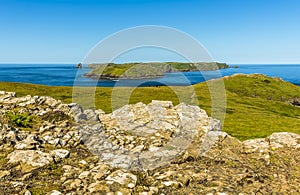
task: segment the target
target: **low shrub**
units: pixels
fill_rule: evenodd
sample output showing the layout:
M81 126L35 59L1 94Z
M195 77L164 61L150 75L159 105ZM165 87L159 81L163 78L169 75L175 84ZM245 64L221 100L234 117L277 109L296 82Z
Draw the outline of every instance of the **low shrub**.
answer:
M31 128L33 125L33 121L31 116L26 113L17 113L11 112L7 112L3 115L7 118L10 125L18 127Z

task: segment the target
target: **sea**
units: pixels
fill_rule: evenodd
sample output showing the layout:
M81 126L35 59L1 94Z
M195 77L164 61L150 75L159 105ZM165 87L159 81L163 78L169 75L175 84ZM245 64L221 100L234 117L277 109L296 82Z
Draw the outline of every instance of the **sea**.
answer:
M77 69L75 64L0 64L0 82L16 82L38 84L53 86L100 86L104 87L125 86L133 86L137 87L142 86L185 86L207 81L209 80L240 73L247 74L251 74L255 73L262 74L272 77L279 77L284 80L300 86L300 64L278 64L274 65L268 64L230 64L230 68L214 71L188 72L166 73L163 77L159 78L135 80L96 80L84 77L83 74L87 73L90 69L87 68ZM237 66L237 69L232 67Z

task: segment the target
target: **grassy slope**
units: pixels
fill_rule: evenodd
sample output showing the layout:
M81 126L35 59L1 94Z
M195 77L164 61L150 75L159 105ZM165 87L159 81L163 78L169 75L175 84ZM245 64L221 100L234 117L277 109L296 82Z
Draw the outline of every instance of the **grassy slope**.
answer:
M145 77L162 76L166 72L176 72L180 71L184 72L186 71L209 70L214 70L217 68L211 63L194 63L196 64L177 62L168 62L164 63L132 63L118 64L110 63L106 66L103 64L91 64L86 67L93 69L84 75L91 76L100 75L103 77L109 77L116 78L120 77L129 78L140 78ZM215 63L220 68L228 68L228 65L224 63Z
M286 131L291 132L300 133L300 108L295 107L285 103L288 99L300 96L300 87L294 85L283 81L279 79L273 79L260 75L240 76L231 77L228 79L224 79L225 84L227 91L227 113L224 126L224 130L230 134L237 137L242 140L252 138L269 136L273 132Z
M278 79L273 79L260 75L256 75L246 76L241 75L227 78L224 79L227 92L227 106L226 117L223 130L230 134L242 140L260 137L265 137L269 135L273 132L284 131L300 133L300 108L294 107L284 102L293 97L300 97L300 87L291 84ZM0 83L0 90L11 91L16 91L18 96L28 95L48 95L68 103L72 101L72 87L50 87L37 85L14 83ZM149 103L152 99L173 101L174 104L178 104L179 101L174 92L168 87L145 87L141 88L136 88L133 92L130 98L130 103L142 102ZM112 88L97 87L95 100L97 108L101 108L106 112L111 112L111 98ZM194 86L199 102L199 106L204 109L210 114L211 98L206 83L201 83ZM128 88L118 88L118 93L123 94ZM185 90L185 87L176 87L177 90ZM221 82L217 80L210 82Z

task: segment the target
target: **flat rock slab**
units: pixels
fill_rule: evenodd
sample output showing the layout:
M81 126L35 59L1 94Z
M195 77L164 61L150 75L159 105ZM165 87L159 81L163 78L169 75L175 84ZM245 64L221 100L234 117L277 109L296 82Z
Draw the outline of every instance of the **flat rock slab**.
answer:
M15 150L6 157L9 159L9 163L18 163L20 162L29 165L33 167L42 167L49 164L52 160L52 158L50 154L49 153L45 153L37 150Z

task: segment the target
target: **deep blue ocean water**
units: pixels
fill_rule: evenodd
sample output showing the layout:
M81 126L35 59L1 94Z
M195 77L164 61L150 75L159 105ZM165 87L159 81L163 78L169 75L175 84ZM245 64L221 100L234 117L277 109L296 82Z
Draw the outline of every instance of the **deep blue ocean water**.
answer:
M238 65L238 68L233 68L223 69L219 71L186 72L184 73L167 73L164 77L160 78L143 80L121 80L117 81L103 80L99 80L97 84L99 86L113 87L114 86L146 86L169 85L186 85L195 84L207 80L221 77L222 76L229 76L233 74L242 73L249 74L258 73L273 77L279 77L287 81L300 86L300 65L258 65L253 64L249 65ZM75 85L86 86L93 86L96 84L95 80L82 77L83 74L89 71L89 69L76 69L74 64L0 64L0 81L18 82L49 85L50 86L73 86L75 80ZM232 64L229 66L233 66L236 64Z

